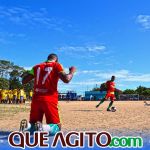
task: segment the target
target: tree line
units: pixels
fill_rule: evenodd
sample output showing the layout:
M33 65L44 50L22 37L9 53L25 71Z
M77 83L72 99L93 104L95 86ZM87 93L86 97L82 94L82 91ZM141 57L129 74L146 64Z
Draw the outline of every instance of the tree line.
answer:
M5 60L0 60L0 89L10 89L8 90L19 89L24 88L25 91L28 92L33 89L33 81L23 86L21 83L21 76L26 70L24 68L14 64L13 62Z
M138 86L135 90L131 89L127 89L123 91L123 94L138 94L142 96L150 96L150 88L149 88L142 86Z

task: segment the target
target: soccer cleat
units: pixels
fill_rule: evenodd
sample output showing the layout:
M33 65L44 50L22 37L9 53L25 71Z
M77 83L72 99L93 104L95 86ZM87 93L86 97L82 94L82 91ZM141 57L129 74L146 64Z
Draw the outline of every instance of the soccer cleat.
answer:
M107 109L107 111L111 111L111 109Z
M27 129L28 125L28 123L26 119L23 119L20 123L20 130L18 131L22 132L26 131L24 130Z
M43 127L41 122L37 121L35 124L35 131L43 131Z
M96 105L96 108L100 107L98 106L100 105Z

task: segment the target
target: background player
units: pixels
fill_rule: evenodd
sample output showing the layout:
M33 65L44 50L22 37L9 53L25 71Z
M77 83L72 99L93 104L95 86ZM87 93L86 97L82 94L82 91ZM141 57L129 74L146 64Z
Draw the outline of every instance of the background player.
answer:
M33 92L34 91L30 90L29 95L29 100L31 101L33 96Z
M32 131L39 130L49 131L50 135L54 135L56 133L61 130L61 125L58 110L58 95L57 88L58 80L60 79L65 83L69 83L71 80L75 71L76 71L75 67L73 67L69 68L69 74L66 74L61 64L58 63L58 58L56 54L50 54L48 57L46 62L37 65L33 67L33 69L27 73L24 74L23 77L22 83L25 84L34 79L34 89L32 101L31 105L30 120L28 126L26 120L21 120L20 130L22 130L22 131L27 129L32 132ZM43 116L45 113L46 121L47 125L42 125ZM23 128L27 127L26 128L26 129Z
M114 83L115 79L115 76L113 76L110 78L112 79L106 82L106 88L107 92L105 97L102 99L98 105L96 105L96 108L98 108L105 100L110 99L110 101L109 105L107 109L107 111L111 111L111 109L110 109L113 104L114 100L116 99L115 94L115 81Z

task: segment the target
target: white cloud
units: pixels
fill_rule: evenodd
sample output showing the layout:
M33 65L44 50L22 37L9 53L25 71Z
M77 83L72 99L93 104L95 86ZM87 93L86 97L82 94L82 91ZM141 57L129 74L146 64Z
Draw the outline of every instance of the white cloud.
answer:
M86 74L87 77L87 73L90 77L92 75L93 77L98 78L101 80L106 80L110 79L112 75L115 75L117 80L124 81L139 82L150 82L150 73L145 74L137 73L133 73L128 70L127 70L121 69L123 70L111 71L105 71L107 72L100 70L83 70L78 72L77 75L81 75L82 73L82 75Z
M61 82L59 82L59 88L58 88L60 92L73 91L77 91L79 95L80 94L85 94L83 93L87 90L90 90L95 87L96 87L96 84L98 88L100 84L104 82L100 81L94 81L96 80L91 81L90 79L88 80L85 79L84 81L72 81L68 84L65 84Z
M78 72L81 74L96 74L101 72L101 70L83 70Z
M32 27L41 27L42 24L45 28L50 28L50 29L62 31L63 29L62 25L66 26L69 23L65 20L58 18L53 17L49 17L47 10L44 8L42 8L37 11L33 11L29 9L25 8L15 7L0 7L0 19L6 20L17 25L22 25Z
M129 77L124 80L126 81L139 82L150 82L150 74L143 74L139 75L129 75Z
M3 44L14 44L13 40L16 39L26 39L26 35L21 33L16 33L6 32L2 31L1 33L0 31L0 43Z
M22 68L26 69L24 70L31 70L33 66L27 66Z
M13 38L24 38L26 35L22 33L18 33L6 32L2 31L1 33L0 31L0 37L4 37Z
M105 46L101 45L95 45L97 46L93 46L89 47L91 46L87 47L86 47L89 52L101 52L105 50L107 48Z
M138 23L145 29L150 29L150 15L138 15L136 20L137 20Z
M106 50L106 46L102 45L93 45L91 46L64 46L59 48L58 47L59 51L65 52L63 51L68 52L72 52L70 53L75 52L91 52L100 53L105 51Z
M96 85L96 84L100 85L103 81L95 81L85 80L87 81L74 82L70 83L73 85L78 85L76 86L83 85Z
M117 70L119 71L109 72L102 72L95 75L98 77L102 77L100 78L108 79L113 75L114 75L118 78L125 78L129 75L129 71L127 70Z

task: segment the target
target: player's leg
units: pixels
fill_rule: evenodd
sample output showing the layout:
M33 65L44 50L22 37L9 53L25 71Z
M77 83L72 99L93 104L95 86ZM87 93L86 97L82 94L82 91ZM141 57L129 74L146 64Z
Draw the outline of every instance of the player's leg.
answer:
M100 101L96 106L97 109L106 99L104 98L101 100Z
M111 111L111 109L109 108L111 108L113 104L115 99L115 95L113 93L110 97L110 102L108 106L107 111Z
M98 105L96 105L96 109L97 108L106 100L110 97L110 94L108 92L105 97L100 101Z
M54 135L61 130L61 125L60 120L58 107L57 103L50 102L46 102L44 107L46 120L47 125L43 125L43 129L44 131L48 131L50 136L53 136Z
M28 131L32 134L35 133L33 132L37 130L36 129L35 124L38 122L42 122L43 117L43 113L41 109L40 110L40 106L39 102L32 102L31 104L30 119L29 123L25 123L25 125L24 124L24 119L25 120L24 118L21 122L23 122L23 123L21 123L20 125L20 129L21 127L22 129L21 125L22 124L22 126L24 126L26 127L24 128L23 128L23 130L20 130L24 132L24 131Z
M21 120L20 125L20 132L28 131L31 127L31 124L29 123L28 122L26 119L22 119L24 120Z
M19 100L17 96L16 97L15 103L18 104L19 102Z
M12 103L13 105L14 103L14 96L13 94Z
M23 101L24 97L22 96L20 96L20 104L23 104Z
M113 101L111 100L108 106L107 111L111 111L111 109L110 109L113 104Z
M17 96L15 94L14 99L14 104L17 104Z
M7 104L7 98L6 96L4 103Z
M42 102L35 101L37 102L32 101L31 106L30 117L30 121L29 121L31 124L31 128L32 130L32 126L34 131L34 127L35 123L40 122L42 122L44 113L41 108Z
M44 125L43 126L43 131L45 131L49 132L49 136L53 136L61 130L61 124L46 124Z
M11 104L11 98L9 97L8 103Z
M6 96L4 99L4 104L6 104Z

